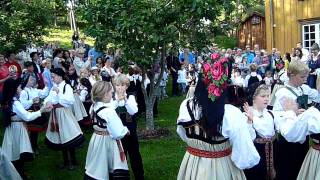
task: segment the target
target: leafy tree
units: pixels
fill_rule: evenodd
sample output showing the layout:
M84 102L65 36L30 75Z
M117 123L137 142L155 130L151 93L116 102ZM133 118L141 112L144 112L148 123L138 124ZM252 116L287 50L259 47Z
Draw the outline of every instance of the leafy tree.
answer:
M86 30L87 34L93 37L104 47L108 44L113 44L122 50L124 55L121 57L127 61L131 60L137 63L144 71L150 70L150 91L148 94L143 86L142 88L146 105L146 128L150 130L154 130L154 125L153 112L152 108L156 98L156 92L159 90L160 78L155 78L154 67L158 65L161 67L160 77L162 76L165 66L165 58L167 50L171 48L178 48L173 46L190 44L191 48L194 44L199 49L208 45L206 41L208 34L204 24L204 20L209 20L214 22L217 16L221 15L222 4L223 0L143 0L91 0L84 10L84 17L89 24ZM143 81L145 80L145 76L143 76Z
M52 7L48 4L46 0L34 0L30 1L24 0L2 0L0 8L0 52L8 50L16 50L24 45L29 42L39 39L43 35L47 33L45 28L49 26L52 15Z

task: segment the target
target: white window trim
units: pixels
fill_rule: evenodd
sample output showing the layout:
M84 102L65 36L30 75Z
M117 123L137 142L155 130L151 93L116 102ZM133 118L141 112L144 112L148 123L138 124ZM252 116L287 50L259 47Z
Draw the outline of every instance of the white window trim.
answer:
M309 44L309 47L307 47L305 46L305 42L306 40L304 35L306 34L310 34L310 26L314 25L315 27L315 42L319 44L320 46L320 22L315 23L314 21L313 23L305 24L302 25L302 43L303 47L308 49L308 51L310 47L311 49L312 44ZM309 26L309 32L307 33L304 32L304 27L307 27L305 26ZM309 37L309 42L310 40L310 35Z

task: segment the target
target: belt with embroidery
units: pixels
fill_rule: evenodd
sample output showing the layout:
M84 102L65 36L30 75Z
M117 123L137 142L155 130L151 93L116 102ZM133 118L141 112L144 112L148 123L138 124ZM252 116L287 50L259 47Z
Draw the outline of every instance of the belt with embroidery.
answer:
M230 155L232 151L231 148L228 148L224 150L220 151L207 151L194 148L189 146L188 148L187 146L187 151L191 154L195 156L207 158L218 158L225 157Z

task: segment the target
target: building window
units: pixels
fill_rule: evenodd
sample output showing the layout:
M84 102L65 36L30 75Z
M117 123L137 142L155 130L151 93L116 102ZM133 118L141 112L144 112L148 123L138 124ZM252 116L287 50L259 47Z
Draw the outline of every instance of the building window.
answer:
M310 50L311 46L315 43L316 43L320 44L320 23L317 23L313 24L307 24L302 26L302 33L303 45L306 49Z

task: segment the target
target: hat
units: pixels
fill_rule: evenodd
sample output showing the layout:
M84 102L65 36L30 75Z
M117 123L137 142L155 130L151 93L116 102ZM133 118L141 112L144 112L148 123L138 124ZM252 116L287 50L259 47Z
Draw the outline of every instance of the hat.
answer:
M314 43L311 48L311 50L320 50L319 45L316 43Z
M53 73L61 77L64 77L66 73L64 72L62 68L53 68L55 69L51 69L51 73Z

